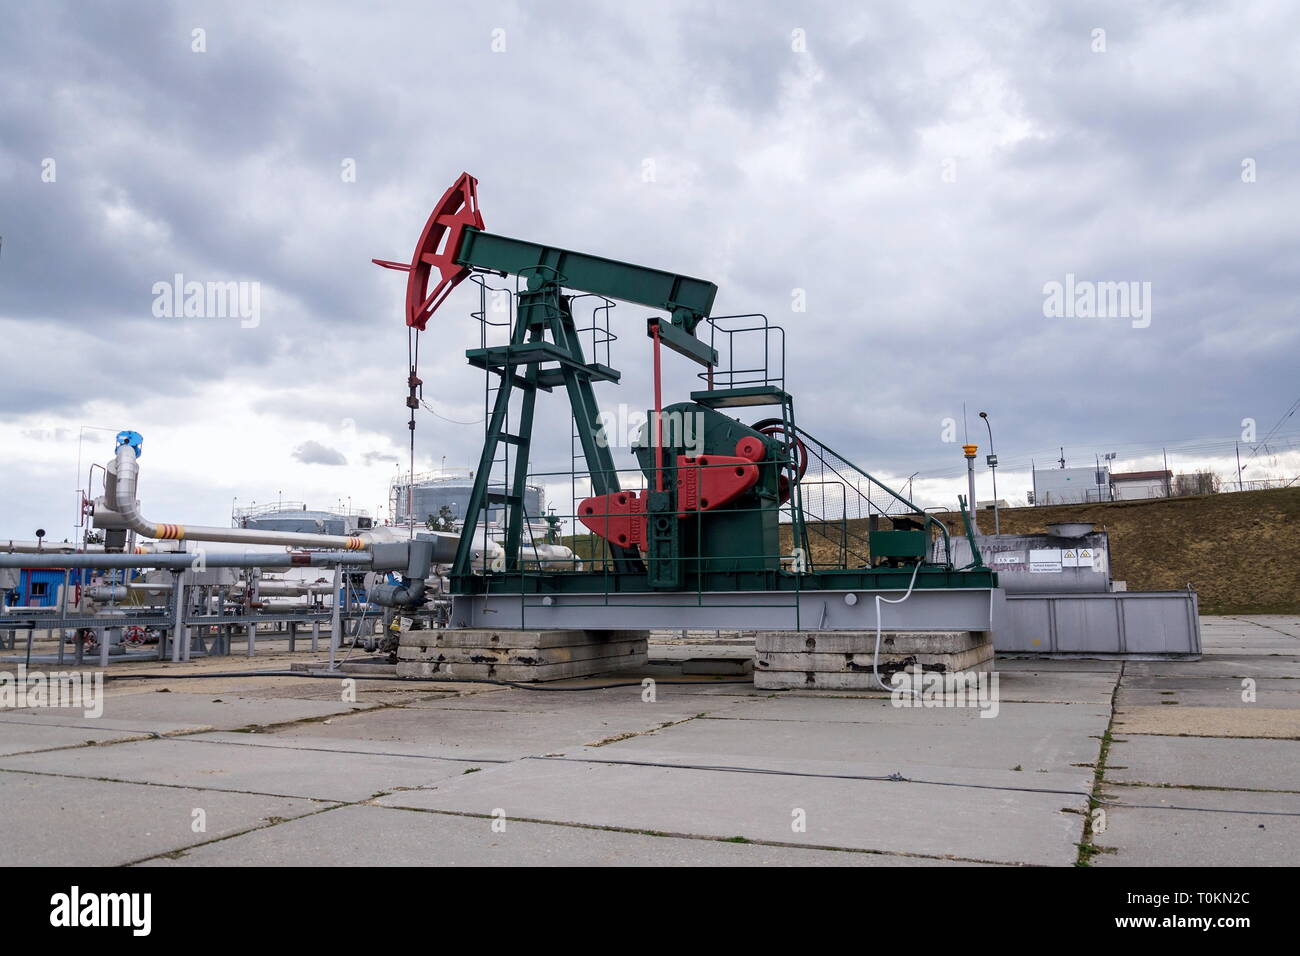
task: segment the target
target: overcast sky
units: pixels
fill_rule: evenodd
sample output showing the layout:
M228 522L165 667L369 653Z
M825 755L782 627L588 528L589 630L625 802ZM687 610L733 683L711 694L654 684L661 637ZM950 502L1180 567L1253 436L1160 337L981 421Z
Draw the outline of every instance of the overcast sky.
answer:
M1119 450L1117 468L1142 466L1160 445L1234 441L1251 418L1263 437L1300 395L1300 109L1300 8L1288 3L725 3L7 4L0 26L0 411L0 536L71 535L78 473L109 457L115 430L143 433L141 496L151 520L227 524L232 503L294 498L325 508L344 498L375 511L406 454L404 276L371 266L370 257L408 259L432 204L463 169L477 177L487 230L699 276L718 283L717 314L763 312L786 332L785 372L800 424L871 471L898 481L919 470L917 493L944 504L960 489L961 452L943 426L967 405L972 439L986 444L978 409L993 416L1002 497L1022 496L1029 482L1014 466L1065 452L1071 465ZM437 313L422 341L425 396L437 414L420 411L416 469L473 465L483 418L483 380L462 355L479 340L468 282ZM257 283L258 318L158 316L154 288L183 281ZM612 319L622 386L597 386L602 403L650 404L645 309L623 304ZM1073 282L1135 283L1145 314L1045 316L1046 288ZM559 392L539 400L538 468L568 468L567 406ZM1250 467L1296 474L1294 415ZM664 373L668 399L685 398L697 369L673 355Z

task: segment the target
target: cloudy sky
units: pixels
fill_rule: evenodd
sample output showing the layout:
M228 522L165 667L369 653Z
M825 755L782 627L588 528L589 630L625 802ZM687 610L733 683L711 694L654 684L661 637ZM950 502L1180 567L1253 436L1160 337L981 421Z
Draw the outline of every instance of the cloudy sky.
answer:
M1117 469L1154 465L1163 445L1181 465L1216 456L1224 467L1249 418L1248 472L1296 475L1300 415L1282 418L1300 395L1300 110L1300 8L1284 3L960 3L603 3L7 4L0 33L0 335L0 536L72 535L77 488L123 427L143 433L142 500L151 519L226 524L232 505L292 498L377 509L406 454L404 276L371 266L370 257L408 259L432 203L463 169L477 177L488 230L700 276L718 283L717 314L763 312L786 330L785 372L801 425L877 474L915 482L926 503L951 503L960 487L962 408L983 447L978 409L993 416L1002 497L1024 497L1029 461L1118 451ZM440 310L421 341L426 400L417 431L417 469L472 466L480 444L484 381L462 355L479 340L468 282ZM155 285L183 281L256 283L257 318L158 316ZM623 386L599 386L601 401L644 409L650 400L645 310L624 304L612 319ZM1130 313L1048 315L1046 289L1064 283L1137 283ZM559 393L541 400L539 470L568 468L567 410ZM668 398L685 397L696 369L674 356L664 373Z

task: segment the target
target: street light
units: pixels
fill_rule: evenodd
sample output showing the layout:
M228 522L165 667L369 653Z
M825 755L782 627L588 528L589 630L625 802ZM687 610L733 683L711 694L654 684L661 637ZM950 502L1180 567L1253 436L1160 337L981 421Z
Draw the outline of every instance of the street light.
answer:
M996 469L998 462L993 446L993 439L988 412L982 411L978 414L985 422L990 440L989 449L990 453L986 458L986 462L992 473L993 491L993 504L995 523L995 534L1000 534L1000 520L996 482Z

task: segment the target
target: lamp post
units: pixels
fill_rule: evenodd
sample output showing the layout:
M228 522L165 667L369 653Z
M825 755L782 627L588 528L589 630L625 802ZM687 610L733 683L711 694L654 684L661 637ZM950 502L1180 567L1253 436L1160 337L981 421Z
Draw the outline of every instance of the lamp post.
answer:
M985 421L990 440L989 449L990 453L986 458L986 462L992 473L993 493L993 503L995 523L995 534L1000 534L1000 518L997 492L996 487L996 469L998 462L993 446L993 439L989 417L986 411L980 411L979 416Z

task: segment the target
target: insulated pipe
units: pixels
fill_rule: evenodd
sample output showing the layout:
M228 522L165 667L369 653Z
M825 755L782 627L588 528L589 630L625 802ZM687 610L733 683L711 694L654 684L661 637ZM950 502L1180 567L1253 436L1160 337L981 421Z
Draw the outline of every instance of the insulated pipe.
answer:
M300 596L310 594L317 594L322 595L331 593L332 589L330 583L300 583L262 580L258 584L256 590L259 597ZM247 584L234 586L233 591L238 594L251 590Z
M366 550L370 543L365 537L268 531L242 528L227 528L158 523L145 519L140 510L137 498L139 468L136 449L128 442L117 446L113 478L106 479L106 502L126 528L148 538L181 540L186 539L230 543L282 545L288 547L325 548L354 551Z
M135 568L188 569L197 566L209 568L239 567L244 568L332 567L338 565L369 567L373 558L369 553L319 551L274 553L242 552L195 554L183 553L127 554L71 554L13 555L0 553L0 568L87 568L102 569Z
M79 545L66 542L55 543L35 541L0 540L0 552L27 553L46 553L103 552L103 545Z
M123 585L93 585L84 589L84 594L92 600L97 602L114 601L120 602L126 600L128 596L128 587Z

